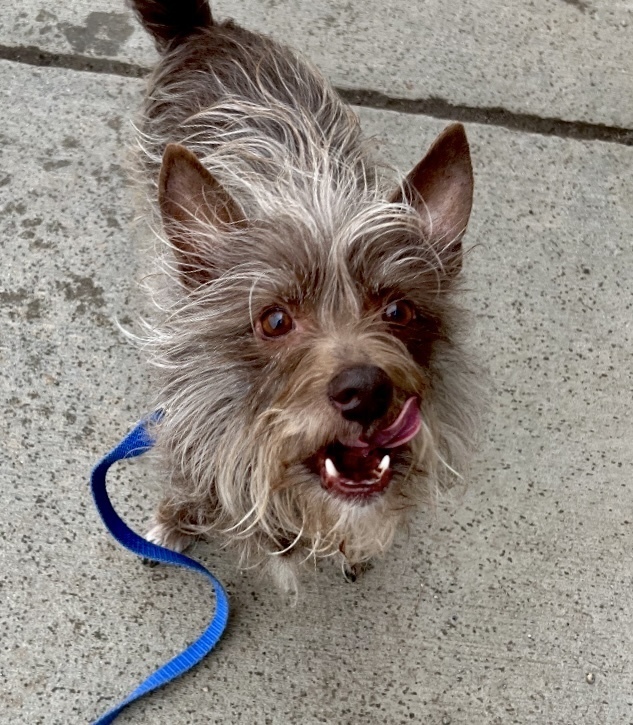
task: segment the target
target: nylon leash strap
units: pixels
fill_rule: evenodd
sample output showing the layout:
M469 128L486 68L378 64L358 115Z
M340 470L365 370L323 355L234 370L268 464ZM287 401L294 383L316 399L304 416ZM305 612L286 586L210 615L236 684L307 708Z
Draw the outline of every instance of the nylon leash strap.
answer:
M201 636L184 650L153 673L122 701L95 721L92 725L107 725L113 722L124 709L133 702L159 688L193 668L214 648L226 629L229 613L228 597L221 583L203 566L192 558L147 541L128 527L114 510L106 490L106 474L114 462L139 456L152 448L154 441L151 432L151 426L159 421L162 414L158 412L137 424L114 449L109 452L94 468L91 475L91 490L96 507L108 531L120 544L138 556L158 562L184 567L200 573L209 578L215 594L215 611L211 622Z

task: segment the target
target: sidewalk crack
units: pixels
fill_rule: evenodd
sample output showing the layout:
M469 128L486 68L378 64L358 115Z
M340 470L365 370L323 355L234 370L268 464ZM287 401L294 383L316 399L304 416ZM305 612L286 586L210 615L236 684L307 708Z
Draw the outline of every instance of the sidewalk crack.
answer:
M428 116L433 118L501 127L509 130L583 141L600 141L633 147L633 129L579 121L571 121L512 111L499 107L478 107L455 104L436 97L412 99L389 96L379 91L365 89L335 88L343 100L355 106L378 110L386 110L406 114ZM123 61L78 55L51 52L32 46L12 46L0 45L0 59L40 67L48 67L86 72L101 73L133 78L144 78L151 70L143 66Z

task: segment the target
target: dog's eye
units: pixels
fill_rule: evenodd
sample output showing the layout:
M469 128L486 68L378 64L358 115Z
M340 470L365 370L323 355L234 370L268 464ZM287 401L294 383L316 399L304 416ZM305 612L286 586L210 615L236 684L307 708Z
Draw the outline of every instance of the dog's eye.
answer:
M382 317L386 322L400 326L406 326L416 317L414 305L406 300L398 300L390 303L384 308Z
M263 337L279 337L288 334L294 327L294 323L290 314L285 310L281 308L272 308L265 311L260 317L259 324Z

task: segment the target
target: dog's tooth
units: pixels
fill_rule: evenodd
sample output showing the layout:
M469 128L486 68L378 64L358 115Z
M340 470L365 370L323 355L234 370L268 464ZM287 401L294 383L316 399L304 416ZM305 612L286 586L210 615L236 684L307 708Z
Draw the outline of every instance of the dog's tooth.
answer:
M386 454L381 461L378 467L378 470L381 475L389 468L390 464L390 455Z
M328 475L333 478L338 477L338 472L333 462L330 458L325 458L325 468Z

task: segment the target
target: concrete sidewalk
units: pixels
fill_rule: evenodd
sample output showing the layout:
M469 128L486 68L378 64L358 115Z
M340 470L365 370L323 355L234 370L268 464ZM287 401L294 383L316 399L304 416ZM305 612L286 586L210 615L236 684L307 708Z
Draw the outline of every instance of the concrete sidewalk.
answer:
M524 131L477 123L468 124L476 174L476 202L468 240L476 246L466 261L467 303L474 315L471 347L490 373L490 416L467 493L462 501L421 515L409 536L353 586L345 583L331 566L305 581L302 601L289 609L267 583L237 571L231 556L200 545L195 552L226 583L234 607L230 628L217 651L193 673L131 709L116 722L173 725L232 723L285 725L415 723L434 725L620 725L633 722L633 615L630 556L633 549L631 375L633 150L625 140L633 127L630 4L566 0L536 10L523 3L428 3L389 7L372 2L356 4L226 0L217 9L302 47L340 86L361 91L363 127L383 144L383 156L406 171L446 121L418 113L406 102L438 96L457 110L501 105ZM91 465L149 406L149 388L142 356L120 334L114 320L129 323L143 308L136 284L146 267L132 232L132 199L125 181L126 147L143 83L130 75L151 63L152 52L125 9L79 0L59 8L35 0L2 13L0 73L0 346L3 455L0 459L0 632L0 724L67 725L91 721L198 633L208 619L212 599L206 583L188 572L145 568L109 540L92 508L86 479ZM159 493L150 465L140 462L120 467L111 480L115 504L142 530ZM373 91L391 97L408 113L370 109ZM548 136L532 133L540 117L559 119ZM577 125L590 124L592 142L575 139ZM620 143L605 143L604 125L616 126ZM81 72L92 61L101 73Z
M232 17L249 28L268 33L285 43L291 39L337 86L382 93L403 99L442 100L458 106L507 109L517 113L627 127L633 126L633 75L630 62L633 27L633 3L629 0L553 0L539 3L520 0L481 0L475 3L440 0L386 4L377 0L357 2L294 0L220 0L212 4L216 18ZM0 21L0 42L6 50L32 46L50 52L122 61L149 67L155 55L150 41L119 0L79 0L53 5L45 0L30 0L6 7Z

